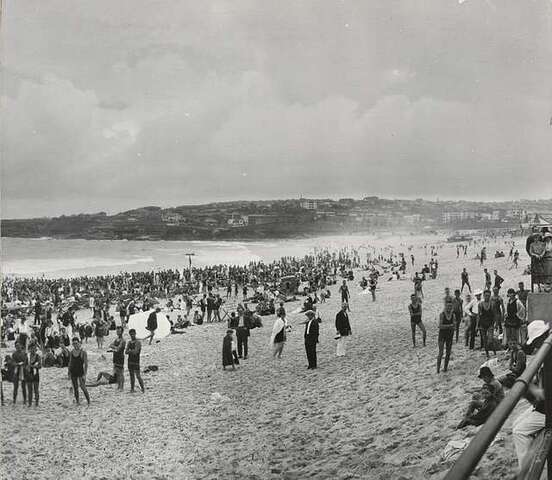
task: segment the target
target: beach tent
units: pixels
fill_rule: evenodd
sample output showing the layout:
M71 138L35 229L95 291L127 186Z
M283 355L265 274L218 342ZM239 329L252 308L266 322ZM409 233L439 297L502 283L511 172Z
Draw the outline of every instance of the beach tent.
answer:
M151 309L145 312L140 312L130 316L128 323L128 329L136 329L136 337L139 339L143 339L148 337L150 333L146 328L147 324L147 320L150 314L156 310ZM154 339L157 340L161 339L169 335L171 331L171 326L166 317L166 313L161 311L157 313L157 319L158 327L155 332Z

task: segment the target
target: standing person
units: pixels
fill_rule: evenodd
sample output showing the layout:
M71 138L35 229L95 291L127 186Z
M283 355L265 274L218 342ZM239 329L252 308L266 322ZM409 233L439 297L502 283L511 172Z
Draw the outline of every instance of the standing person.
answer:
M226 293L226 298L230 298L232 293L232 284L230 280L229 280L227 284Z
M462 271L461 274L461 288L460 290L462 294L464 286L467 286L468 290L470 293L472 292L471 287L469 280L469 275L465 267Z
M96 317L92 322L94 326L94 332L97 343L98 348L99 350L103 349L104 338L105 332L105 325L103 321L100 317ZM122 321L122 325L124 325L124 321Z
M511 288L507 290L508 301L505 310L506 314L505 319L506 341L515 340L513 341L519 342L521 322L525 320L525 309L521 301L517 299L515 290Z
M491 288L491 276L487 269L488 268L484 268L485 284L484 290L490 290Z
M483 266L485 261L486 261L486 248L485 246L481 249L480 258L480 266Z
M203 294L202 298L200 300L199 305L201 313L202 323L205 318L205 314L207 307L207 303L206 294Z
M319 332L319 321L315 317L315 312L311 310L304 313L308 320L305 323L305 330L304 335L305 347L308 363L308 369L317 369L317 356L316 347L318 342Z
M347 280L343 280L342 284L339 289L340 290L341 298L342 303L349 303L349 296L350 298L349 290L346 281Z
M122 391L124 387L124 359L126 342L123 337L123 327L119 325L116 329L116 337L109 347L109 351L113 353L113 366L114 370L117 380L118 390Z
M186 319L188 319L191 309L192 311L193 305L193 300L191 296L190 295L186 295L185 297Z
M73 348L69 355L69 363L68 368L69 376L71 380L76 403L78 406L79 402L79 385L82 390L89 406L90 404L90 398L86 386L86 378L88 367L87 352L81 348L81 343L78 337L74 337L72 340Z
M148 316L146 328L150 333L150 335L145 338L149 338L149 345L151 345L156 331L158 327L158 324L157 315L160 311L160 307L156 307L155 311L151 312L149 316Z
M234 358L232 353L233 333L234 332L232 329L228 329L224 338L223 337L222 354L222 358L223 370L226 370L226 366L232 366L232 370L235 370Z
M375 275L371 275L370 277L369 284L369 288L371 293L372 299L373 302L375 302L376 300L377 277Z
M18 329L19 333L18 340L23 350L26 350L27 342L30 336L33 331L31 327L28 324L24 315L20 320L20 324Z
M140 364L141 342L136 337L136 332L134 328L129 330L130 339L127 344L125 352L128 355L127 366L130 378L131 393L135 392L135 379L138 380L142 393L145 392L144 384L140 372Z
M13 404L15 405L17 398L19 386L21 385L21 389L23 397L23 403L26 404L27 400L27 393L25 381L25 371L28 361L27 355L23 349L23 345L17 340L15 344L16 351L12 355L12 364L14 368L12 379L13 383Z
M412 337L413 347L416 348L416 327L420 328L423 336L423 346L426 347L426 330L424 325L422 321L422 302L416 294L411 294L411 302L408 306L409 311L410 315L410 321Z
M516 250L513 257L513 264L516 269L518 268L519 255L520 255L518 250L516 248Z
M123 301L122 301L120 302L119 303L118 308L121 324L122 326L126 325L127 321L127 309Z
M419 275L417 271L413 279L414 287L414 291L417 296L422 299L424 298L422 281L423 283L423 278L419 277Z
M440 314L439 321L439 329L438 344L439 350L437 360L437 373L440 373L441 363L443 355L443 350L446 349L443 371L447 372L451 353L454 333L454 319L453 304L451 300L450 300L445 303L444 311Z
M493 273L494 273L494 288L497 288L499 291L501 287L501 286L504 281L504 277L503 279L498 273L496 269L495 269Z
M32 406L33 393L34 391L35 402L35 406L38 406L39 400L39 373L42 363L41 357L37 352L37 346L35 342L31 342L29 346L28 361L25 370L25 381L28 391L28 406Z
M286 334L287 324L285 316L285 310L280 310L279 308L278 314L275 320L272 331L271 338L270 342L272 346L272 356L275 358L281 358L282 353L286 340Z
M207 310L207 323L209 323L213 321L214 302L214 298L212 294L210 292L206 300Z
M238 308L238 327L236 330L238 357L239 358L247 359L248 355L248 338L250 335L251 322L251 318L252 312L248 308L247 302L245 303L241 310Z
M338 336L337 341L336 352L336 356L341 357L346 355L348 337L353 334L352 332L347 311L347 304L343 303L341 310L336 315L335 325Z
M481 342L486 354L487 358L489 358L489 345L490 343L496 357L496 351L493 339L493 328L494 314L491 302L491 293L488 289L483 292L483 301L479 302L478 309L478 322L477 329L479 330Z
M499 294L499 290L493 287L493 294L491 297L491 303L492 305L494 326L498 328L499 335L503 333L504 308L504 303L502 298Z
M466 337L465 342L465 346L469 346L469 349L472 350L475 348L475 338L477 330L478 312L478 306L481 299L482 291L478 289L475 293L475 298L472 299L471 295L467 295L466 300L467 304L464 308L464 313L466 314L467 322Z
M524 288L524 283L519 281L518 286L517 297L522 303L527 312L527 303L528 295L529 291ZM527 327L528 323L527 320L527 316L521 321L520 332L520 343L523 344L527 341Z
M220 313L220 309L223 303L223 300L219 294L216 294L214 300L213 311L214 321L219 322L221 321Z
M458 343L459 333L459 329L463 316L463 300L461 297L461 292L459 289L455 289L454 293L453 302L453 309L455 316L455 342Z

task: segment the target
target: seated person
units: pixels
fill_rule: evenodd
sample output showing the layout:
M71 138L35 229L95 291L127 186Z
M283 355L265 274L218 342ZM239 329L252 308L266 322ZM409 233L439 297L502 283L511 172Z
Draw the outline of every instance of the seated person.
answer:
M43 362L43 366L47 368L52 367L56 365L56 357L52 350L50 348L46 348L44 352Z
M474 394L464 417L457 427L457 429L461 429L469 425L478 426L484 424L496 407L504 397L504 392L501 384L495 379L493 374L489 367L481 367L479 377L485 382L480 390Z
M12 358L10 355L6 355L4 359L3 365L1 369L1 381L6 381L11 382L13 381L13 377L15 366Z
M513 385L518 377L522 374L526 367L526 355L517 341L511 339L508 343L510 351L510 361L509 366L510 372L498 378L498 380L505 388L512 388Z

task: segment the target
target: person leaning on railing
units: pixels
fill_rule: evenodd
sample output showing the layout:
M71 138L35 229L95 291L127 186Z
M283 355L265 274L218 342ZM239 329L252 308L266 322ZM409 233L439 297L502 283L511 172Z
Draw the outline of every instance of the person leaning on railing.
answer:
M532 405L514 420L512 430L513 441L518 461L519 468L521 469L524 458L530 448L531 444L535 437L545 426L544 393L542 382L541 368L537 374L537 384L528 384L528 390L525 397ZM546 339L549 332L549 325L541 320L535 320L528 325L528 336L527 345L533 347L534 351L538 350Z

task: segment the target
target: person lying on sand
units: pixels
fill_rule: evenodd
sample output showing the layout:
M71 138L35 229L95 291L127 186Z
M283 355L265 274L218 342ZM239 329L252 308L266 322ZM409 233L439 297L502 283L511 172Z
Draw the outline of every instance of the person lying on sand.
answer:
M114 371L111 373L104 371L100 371L95 382L86 383L86 387L95 387L104 385L117 384L117 377Z

